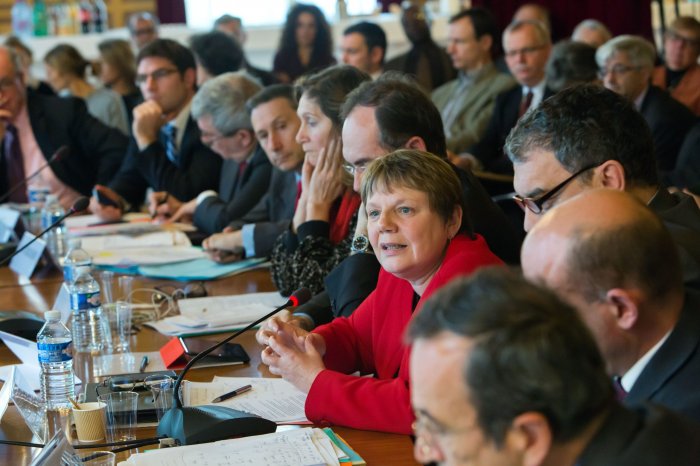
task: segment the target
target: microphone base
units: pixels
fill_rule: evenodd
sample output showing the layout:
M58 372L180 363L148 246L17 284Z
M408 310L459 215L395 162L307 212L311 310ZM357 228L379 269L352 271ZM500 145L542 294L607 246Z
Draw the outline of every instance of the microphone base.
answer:
M181 445L189 445L215 441L235 437L239 437L272 433L276 430L276 423L258 416L229 408L218 406L207 405L195 407L172 408L163 415L157 429L157 435L174 438Z

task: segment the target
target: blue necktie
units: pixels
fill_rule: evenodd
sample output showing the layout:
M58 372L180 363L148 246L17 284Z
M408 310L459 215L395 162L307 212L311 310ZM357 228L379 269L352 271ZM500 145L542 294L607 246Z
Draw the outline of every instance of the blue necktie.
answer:
M163 131L165 135L166 149L166 154L169 160L178 166L179 159L179 155L176 144L177 133L177 129L173 124L168 123L163 127Z

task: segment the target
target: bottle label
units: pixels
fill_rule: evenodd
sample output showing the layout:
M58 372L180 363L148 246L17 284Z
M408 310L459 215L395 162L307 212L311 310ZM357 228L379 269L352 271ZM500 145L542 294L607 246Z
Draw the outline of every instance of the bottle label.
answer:
M69 349L72 341L61 343L38 343L39 363L52 363L63 362L72 360L72 356Z
M100 307L100 291L90 293L71 293L71 310L81 310L92 309Z

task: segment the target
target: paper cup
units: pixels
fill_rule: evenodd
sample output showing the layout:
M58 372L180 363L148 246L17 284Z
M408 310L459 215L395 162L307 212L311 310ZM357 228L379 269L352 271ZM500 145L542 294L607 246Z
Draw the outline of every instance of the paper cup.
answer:
M78 439L80 442L93 443L105 439L106 433L106 404L101 402L89 402L79 404L81 409L73 409L73 413Z

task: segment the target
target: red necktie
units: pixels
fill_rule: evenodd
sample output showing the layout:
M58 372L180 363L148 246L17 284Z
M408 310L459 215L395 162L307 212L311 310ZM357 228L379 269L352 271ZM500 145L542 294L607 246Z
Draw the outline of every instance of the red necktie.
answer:
M247 168L248 162L246 161L239 163L238 180L240 183L242 180L242 178L246 168Z
M622 401L624 400L628 393L623 387L621 382L621 378L617 376L613 378L613 382L616 396L617 400L621 402Z
M24 181L25 177L23 162L23 156L17 131L17 129L14 125L8 124L6 128L6 132L4 140L5 160L8 176L8 189L11 189ZM11 202L24 203L28 202L27 193L27 189L18 189L7 199Z
M530 106L532 102L533 98L533 94L531 90L528 90L528 93L524 96L523 97L520 104L519 113L519 118L523 116L526 113Z

